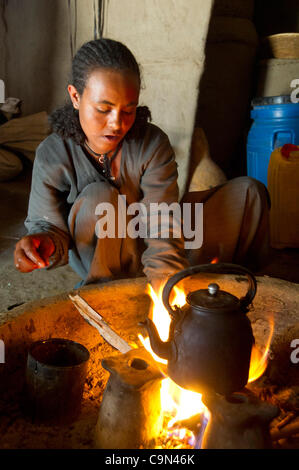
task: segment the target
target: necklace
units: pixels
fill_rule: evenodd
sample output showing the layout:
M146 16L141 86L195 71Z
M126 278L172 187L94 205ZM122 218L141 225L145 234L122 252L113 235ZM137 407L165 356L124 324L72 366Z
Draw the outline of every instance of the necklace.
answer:
M111 152L112 151L103 154L99 153L97 153L89 147L89 146L86 141L84 144L85 146L90 153L97 158L97 161L101 168L101 170L104 176L111 180L116 180L114 179L116 178L111 175L111 164L112 162L116 157L118 153L122 143L122 141L121 141L116 148L114 152L110 158L110 160L108 156Z

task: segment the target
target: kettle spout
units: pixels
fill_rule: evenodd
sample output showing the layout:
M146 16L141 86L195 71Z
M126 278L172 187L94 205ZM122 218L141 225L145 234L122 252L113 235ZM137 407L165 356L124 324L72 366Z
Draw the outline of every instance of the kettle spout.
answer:
M150 341L151 347L154 353L158 356L163 359L170 360L172 355L172 343L168 341L167 342L163 342L160 338L157 330L155 325L152 320L148 318L146 321L145 325L147 329Z

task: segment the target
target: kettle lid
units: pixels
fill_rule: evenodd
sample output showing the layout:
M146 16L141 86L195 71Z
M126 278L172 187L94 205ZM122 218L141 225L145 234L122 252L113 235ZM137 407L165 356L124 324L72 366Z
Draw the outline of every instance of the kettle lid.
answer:
M188 304L202 311L212 312L219 313L225 313L236 310L240 308L240 300L235 296L227 292L220 290L219 285L215 283L210 283L207 289L202 289L194 291L188 294L186 299Z

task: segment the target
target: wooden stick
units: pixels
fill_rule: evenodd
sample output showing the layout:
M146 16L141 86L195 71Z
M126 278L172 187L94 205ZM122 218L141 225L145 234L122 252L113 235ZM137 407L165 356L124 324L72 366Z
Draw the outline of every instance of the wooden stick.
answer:
M69 294L69 297L79 312L82 316L91 326L95 327L102 337L112 346L118 350L122 353L125 353L132 349L130 345L116 333L115 333L105 321L101 315L97 312L82 298L78 295L73 295Z
M299 418L296 418L295 420L287 425L280 429L276 427L271 430L270 433L272 441L277 441L283 438L289 437L294 435L299 434Z

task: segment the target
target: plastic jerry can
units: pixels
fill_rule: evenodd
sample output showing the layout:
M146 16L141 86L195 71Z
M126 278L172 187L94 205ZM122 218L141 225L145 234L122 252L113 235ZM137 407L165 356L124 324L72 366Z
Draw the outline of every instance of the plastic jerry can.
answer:
M271 198L270 221L270 234L271 246L278 249L287 248L299 248L299 146L288 144L274 150L271 155L268 170L268 190Z

